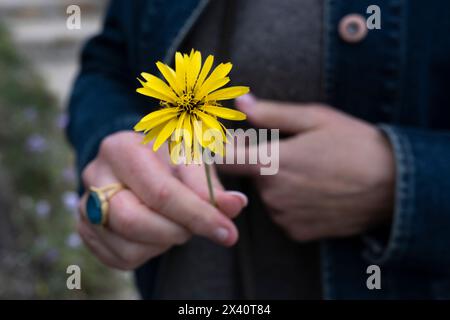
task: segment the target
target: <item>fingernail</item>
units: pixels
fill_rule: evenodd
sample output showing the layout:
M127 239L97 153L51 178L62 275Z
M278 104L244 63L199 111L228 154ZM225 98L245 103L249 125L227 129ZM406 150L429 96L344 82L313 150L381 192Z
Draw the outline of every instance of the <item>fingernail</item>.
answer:
M244 193L237 191L227 191L227 193L236 197L240 200L242 207L246 207L248 204L248 198Z
M248 93L250 94L246 94L237 98L236 99L236 104L238 107L239 108L244 108L251 107L256 103L256 99L255 98L252 94Z
M229 232L226 228L220 227L215 230L214 234L216 238L219 242L225 242L228 238L230 233Z

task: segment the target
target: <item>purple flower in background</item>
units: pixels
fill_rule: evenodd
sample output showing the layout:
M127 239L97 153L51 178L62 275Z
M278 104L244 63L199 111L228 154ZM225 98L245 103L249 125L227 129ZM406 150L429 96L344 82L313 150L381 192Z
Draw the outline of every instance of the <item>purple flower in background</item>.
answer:
M80 237L77 233L72 233L67 237L66 241L66 245L71 248L77 248L81 246L82 241Z
M60 113L56 119L56 126L60 129L65 129L68 123L68 115L65 113Z
M41 200L37 202L35 206L36 213L39 217L44 218L48 216L51 210L51 207L47 200Z
M53 263L57 261L60 255L59 251L55 248L50 248L44 253L44 257L45 261L49 263Z
M78 194L72 191L66 191L62 196L62 200L64 204L64 205L70 212L75 213L77 210L79 199Z
M73 183L76 179L76 174L74 168L70 167L66 167L62 172L62 176L65 181L71 183Z
M29 152L36 153L40 153L46 150L48 145L46 139L40 135L38 134L31 134L33 135L29 136L26 142L26 147Z

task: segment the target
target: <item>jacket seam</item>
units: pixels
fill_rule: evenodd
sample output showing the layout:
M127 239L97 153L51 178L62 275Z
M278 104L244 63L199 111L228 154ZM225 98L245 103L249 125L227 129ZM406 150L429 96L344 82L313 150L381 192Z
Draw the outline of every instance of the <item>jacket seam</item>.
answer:
M390 233L390 237L386 249L382 253L378 255L373 252L367 251L366 256L368 259L380 264L384 264L394 259L399 260L405 256L411 245L411 227L413 222L414 210L414 203L415 189L414 185L415 169L415 160L409 140L398 133L392 128L386 125L381 125L380 128L386 133L390 140L395 153L396 171L395 204L393 220Z
M164 63L169 64L172 60L175 52L181 44L198 19L208 3L209 3L209 0L201 0L199 4L195 8L175 37L167 50L163 60Z
M334 24L334 12L335 0L326 0L324 4L324 22L325 26L324 29L323 41L324 53L323 58L324 64L322 73L323 73L322 88L325 101L331 103L334 94L335 86L335 53L333 53L331 48L333 47L335 41L333 34L335 29Z

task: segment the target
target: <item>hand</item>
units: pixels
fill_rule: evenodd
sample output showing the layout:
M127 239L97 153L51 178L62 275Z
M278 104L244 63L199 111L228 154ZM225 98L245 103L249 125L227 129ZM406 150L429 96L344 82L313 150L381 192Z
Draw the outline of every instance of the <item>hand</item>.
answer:
M280 168L278 174L273 176L260 176L259 165L224 165L219 168L230 173L252 175L261 197L273 219L279 225L294 239L300 241L314 240L329 237L339 237L355 235L389 219L393 210L395 175L393 153L387 139L375 126L323 105L313 104L304 105L271 101L256 100L251 96L245 96L236 102L238 108L248 115L248 119L258 127L275 128L292 136L279 142ZM250 150L241 150L237 152L245 152Z
M151 258L159 255L173 246L185 243L193 234L204 236L224 246L231 246L237 241L238 231L230 219L237 215L246 204L245 196L235 192L225 192L219 182L214 171L213 180L218 209L209 204L204 168L197 165L183 166L170 166L167 149L155 154L148 146L141 145L142 136L132 132L124 131L106 137L101 144L98 155L84 170L82 178L87 191L90 186L100 187L108 184L120 182L128 188L115 194L109 201L108 223L106 227L94 226L87 220L85 212L87 192L80 202L81 219L78 226L78 230L85 243L102 262L109 266L123 270L135 268Z

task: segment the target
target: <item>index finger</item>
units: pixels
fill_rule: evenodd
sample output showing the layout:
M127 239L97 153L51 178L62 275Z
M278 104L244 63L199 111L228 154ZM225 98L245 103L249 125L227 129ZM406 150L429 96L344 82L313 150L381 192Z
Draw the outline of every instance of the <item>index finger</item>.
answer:
M111 146L108 161L119 179L127 186L133 190L143 203L169 219L180 224L195 234L206 237L222 245L231 246L237 241L238 232L231 220L224 215L216 208L198 196L172 175L170 171L162 170L162 165L150 148L139 145L132 148L132 152L117 152L128 149L120 143L134 143L129 141L118 141L115 146ZM206 183L206 181L200 181L197 183Z

